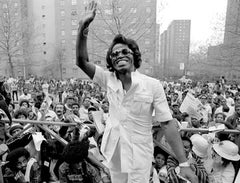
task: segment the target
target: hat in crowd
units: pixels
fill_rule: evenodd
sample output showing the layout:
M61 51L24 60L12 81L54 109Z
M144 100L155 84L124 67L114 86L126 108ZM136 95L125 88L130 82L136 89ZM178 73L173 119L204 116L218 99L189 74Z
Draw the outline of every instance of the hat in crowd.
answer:
M23 130L23 126L22 125L18 123L14 123L14 125L13 123L9 130L9 134L12 135L12 134L14 131L14 130L18 129Z
M198 156L202 158L206 158L208 155L208 151L209 145L206 139L202 136L198 134L193 134L195 135L192 135L190 139L193 145L192 147L192 151Z
M240 159L240 155L238 154L238 150L239 150L237 145L234 143L228 140L224 140L224 141L219 142L221 143L215 144L214 143L213 148L219 156L228 160L235 161L239 161Z

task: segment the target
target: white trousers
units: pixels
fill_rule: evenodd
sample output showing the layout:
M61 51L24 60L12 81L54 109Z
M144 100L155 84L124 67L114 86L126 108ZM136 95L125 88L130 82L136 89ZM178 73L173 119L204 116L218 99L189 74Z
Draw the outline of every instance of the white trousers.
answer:
M151 166L152 166L152 159L150 159L148 164L146 164L145 168L140 170L136 170L129 173L125 173L121 172L121 166L120 149L120 145L118 144L116 149L113 155L111 162L110 162L108 167L110 172L111 178L112 183L149 183ZM141 161L140 159L139 161Z

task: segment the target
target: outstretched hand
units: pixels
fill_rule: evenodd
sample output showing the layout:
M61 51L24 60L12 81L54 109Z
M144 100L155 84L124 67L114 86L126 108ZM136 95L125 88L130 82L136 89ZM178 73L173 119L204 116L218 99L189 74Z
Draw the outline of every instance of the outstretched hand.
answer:
M87 4L89 5L85 7L85 16L81 21L80 19L79 26L79 30L82 31L88 28L89 24L94 20L96 14L96 10L97 4L95 1L91 1L91 3Z

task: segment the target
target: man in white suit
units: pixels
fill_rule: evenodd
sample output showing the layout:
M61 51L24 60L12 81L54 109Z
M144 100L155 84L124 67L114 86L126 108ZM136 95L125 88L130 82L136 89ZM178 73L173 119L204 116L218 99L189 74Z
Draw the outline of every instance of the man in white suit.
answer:
M87 45L88 26L93 20L96 14L96 4L93 0L87 8L87 14L85 18L80 21L80 24L76 47L76 63L87 75L101 86L106 89L109 102L109 117L106 122L106 126L102 141L101 150L107 161L113 183L148 183L149 181L152 158L153 154L152 123L152 113L155 109L155 118L165 130L165 134L167 139L178 159L181 169L181 174L193 182L198 182L186 159L182 142L171 115L163 88L159 81L155 79L142 74L137 71L141 64L141 54L137 44L133 39L128 39L121 35L117 35L114 39L107 53L107 67L109 71L106 71L90 62L88 58Z

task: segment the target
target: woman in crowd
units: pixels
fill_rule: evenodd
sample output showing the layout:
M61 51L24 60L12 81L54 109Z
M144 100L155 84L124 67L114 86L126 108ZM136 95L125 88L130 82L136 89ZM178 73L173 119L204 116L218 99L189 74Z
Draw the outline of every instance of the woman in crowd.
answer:
M240 156L238 153L238 146L232 142L227 140L223 141L222 141L218 144L214 144L212 149L213 149L212 155L213 161L212 169L210 177L211 181L209 182L214 183L233 183L235 175L235 170L232 162L234 161L238 161L240 160Z

